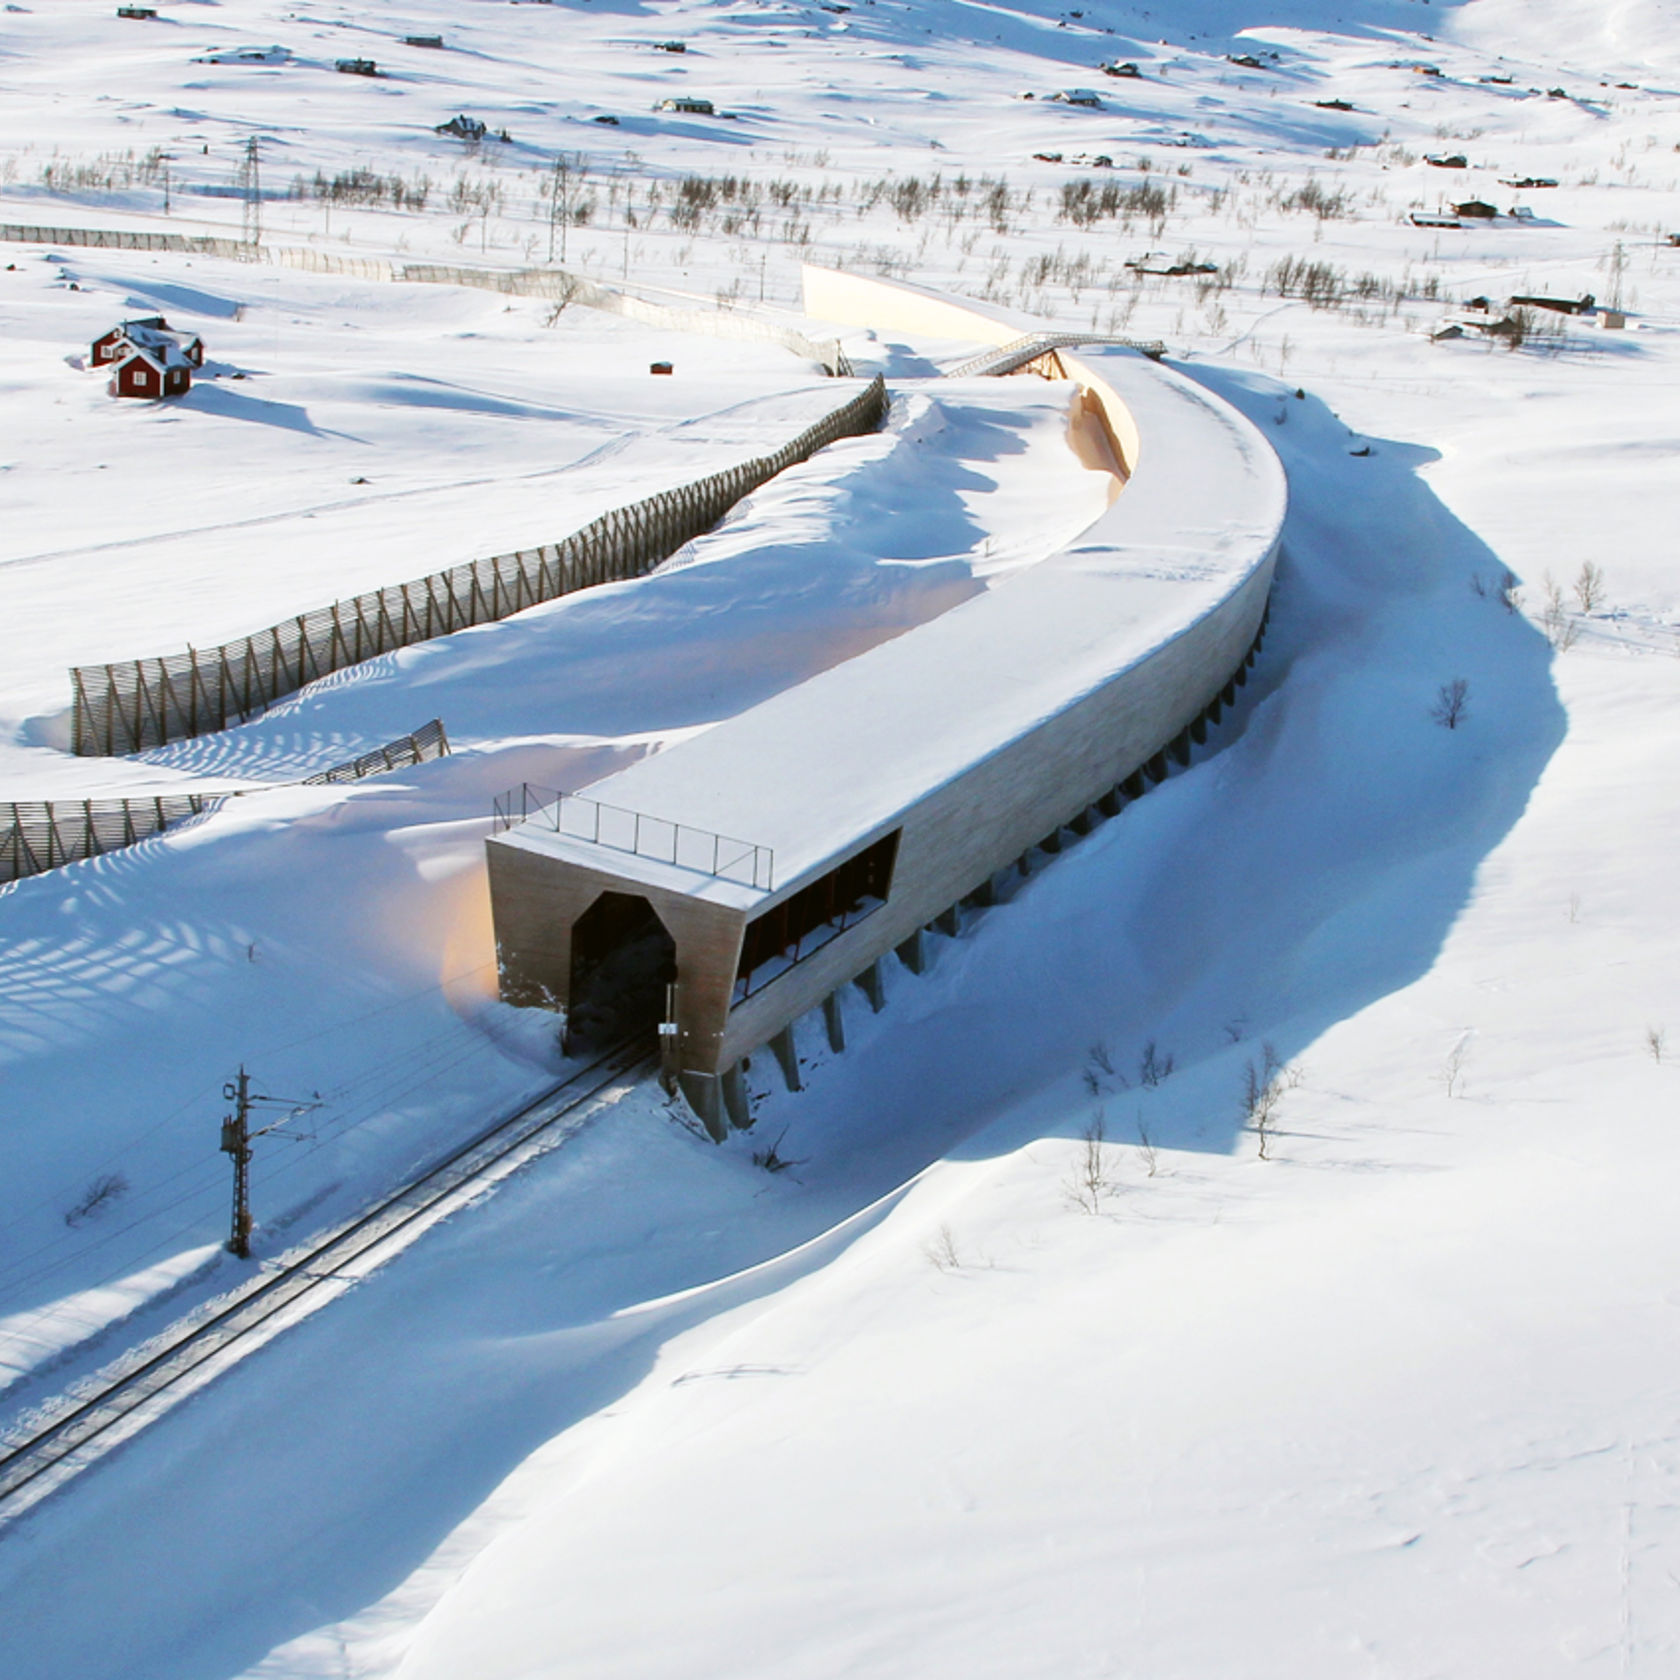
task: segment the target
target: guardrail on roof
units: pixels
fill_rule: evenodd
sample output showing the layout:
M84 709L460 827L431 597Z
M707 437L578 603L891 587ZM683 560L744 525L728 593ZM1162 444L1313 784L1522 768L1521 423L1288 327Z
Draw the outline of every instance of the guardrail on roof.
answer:
M943 377L951 378L1002 375L1016 370L1057 349L1081 347L1108 347L1133 349L1153 360L1158 360L1165 355L1166 346L1160 341L1144 341L1102 334L1071 332L1044 332L1030 334L983 353L946 372Z
M774 889L774 854L771 848L711 831L607 804L579 794L541 788L525 783L494 800L494 830L499 833L526 822L573 839L766 891Z

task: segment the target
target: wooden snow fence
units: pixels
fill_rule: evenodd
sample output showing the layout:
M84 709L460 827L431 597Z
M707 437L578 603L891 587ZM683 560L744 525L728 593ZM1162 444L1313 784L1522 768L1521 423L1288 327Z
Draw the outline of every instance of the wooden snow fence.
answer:
M0 885L135 844L238 796L267 789L245 789L223 794L187 793L145 797L0 803ZM441 720L433 719L419 729L345 763L302 779L301 786L351 782L449 755L450 748Z
M217 647L74 669L73 751L82 755L122 755L223 728L259 713L274 701L321 677L385 653L489 622L585 588L641 576L720 520L740 500L773 477L841 437L860 435L878 428L888 405L883 381L878 375L866 388L774 452L607 513L558 543L484 559L299 614L280 624Z

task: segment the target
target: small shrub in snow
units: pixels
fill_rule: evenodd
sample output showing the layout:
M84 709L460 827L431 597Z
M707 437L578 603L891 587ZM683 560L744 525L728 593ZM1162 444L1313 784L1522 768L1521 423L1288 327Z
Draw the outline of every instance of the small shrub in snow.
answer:
M1450 730L1455 729L1467 718L1468 681L1463 678L1455 678L1451 682L1441 685L1431 715L1435 722Z
M1574 592L1582 614L1591 614L1603 603L1605 596L1605 580L1603 570L1591 562L1585 562L1573 586Z
M1468 1052L1468 1038L1461 1038L1449 1054L1440 1076L1446 1097L1451 1098L1458 1095L1462 1084L1463 1068Z
M1666 1029L1660 1026L1648 1026L1646 1033L1646 1042L1653 1059L1660 1064L1663 1058L1666 1038Z
M75 1227L107 1210L112 1204L126 1194L129 1187L125 1176L120 1173L107 1173L95 1177L77 1201L63 1216L67 1226Z
M753 1152L751 1159L753 1164L772 1174L776 1174L803 1163L803 1161L781 1156L778 1149L786 1134L786 1127L767 1148Z
M1070 1201L1084 1212L1094 1215L1101 1211L1104 1200L1118 1188L1108 1172L1105 1151L1105 1126L1103 1114L1099 1108L1084 1130L1067 1188Z
M944 1272L956 1272L962 1268L962 1260L956 1245L953 1232L948 1224L941 1224L934 1238L924 1245L924 1253L935 1269Z
M1147 1087L1154 1088L1171 1075L1174 1070L1175 1062L1172 1054L1160 1052L1152 1039L1144 1046L1139 1063L1139 1080Z
M1158 1168L1157 1151L1146 1125L1140 1113L1136 1126L1140 1149L1145 1163L1147 1176L1151 1178L1157 1176Z
M1564 604L1562 589L1548 573L1544 585L1544 604L1541 617L1541 626L1555 650L1562 652L1573 646L1580 633L1580 627L1573 619Z
M1301 1084L1303 1075L1298 1066L1282 1064L1270 1042L1263 1042L1260 1062L1249 1061L1246 1065L1243 1099L1244 1122L1258 1134L1260 1160L1269 1160L1270 1131L1285 1091Z

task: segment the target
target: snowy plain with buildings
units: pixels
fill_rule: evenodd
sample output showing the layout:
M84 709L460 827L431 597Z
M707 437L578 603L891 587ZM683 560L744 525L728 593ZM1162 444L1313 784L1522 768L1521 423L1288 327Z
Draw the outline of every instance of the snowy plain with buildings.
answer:
M554 258L604 283L798 324L800 262L901 276L1069 328L1145 338L1260 425L1287 468L1291 501L1268 641L1242 703L1186 770L1058 857L852 1015L844 1056L802 1031L803 1093L754 1062L755 1127L717 1148L646 1086L0 1534L0 1670L19 1677L444 1676L1663 1676L1680 1656L1680 967L1677 962L1680 707L1680 8L1670 0L1189 0L1174 6L926 1L158 2L156 20L119 20L107 0L40 0L0 11L0 222L239 235L244 144L261 134L264 240L344 255L516 268ZM65 753L66 667L210 643L347 594L567 533L608 508L773 447L852 390L781 349L653 328L573 304L164 253L0 244L0 800L275 783L178 832L0 893L0 1427L232 1282L219 1090L236 1067L323 1105L255 1164L259 1266L558 1074L552 1018L496 1002L482 855L491 798L521 780L579 788L931 618L1056 551L1099 515L1108 490L1067 445L1068 386L934 376L979 347L837 329L858 375L887 374L891 419L774 480L665 570L343 671L243 727L119 761ZM170 405L116 404L84 357L116 318L160 312L206 338L209 377ZM454 755L350 788L281 786L437 716ZM1592 293L1626 316L1533 314L1516 349L1476 327L1469 299ZM1288 1071L1263 1159L1243 1091L1268 1052ZM1532 213L1445 230L1408 219L1471 199ZM102 1174L127 1187L92 1218L65 1220ZM492 131L474 146L434 132L459 112ZM1431 715L1458 678L1468 709L1451 731ZM676 95L713 101L713 118L653 109ZM1101 1182L1080 1174L1100 1114Z

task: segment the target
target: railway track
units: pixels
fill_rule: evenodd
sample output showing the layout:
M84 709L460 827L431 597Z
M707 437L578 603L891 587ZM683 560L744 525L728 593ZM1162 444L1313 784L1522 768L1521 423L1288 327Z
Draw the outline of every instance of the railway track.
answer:
M407 1184L307 1246L287 1253L269 1270L231 1296L223 1295L104 1369L88 1383L37 1410L21 1437L0 1443L0 1530L243 1357L351 1287L425 1228L482 1189L497 1168L513 1169L525 1151L572 1117L568 1135L586 1123L593 1100L650 1070L656 1059L639 1036L614 1046L530 1103L454 1150Z

